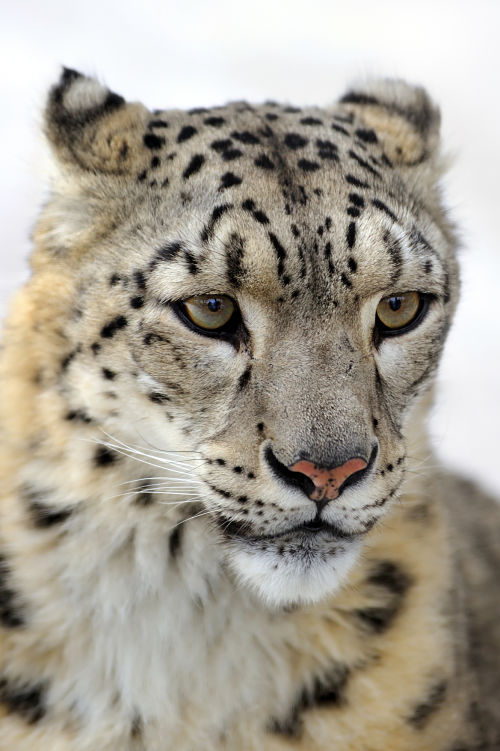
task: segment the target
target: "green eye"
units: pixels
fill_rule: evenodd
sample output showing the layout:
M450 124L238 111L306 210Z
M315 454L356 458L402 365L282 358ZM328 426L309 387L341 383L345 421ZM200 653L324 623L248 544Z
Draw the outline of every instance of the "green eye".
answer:
M417 292L407 292L403 294L393 295L383 298L379 303L377 309L377 320L382 333L389 334L404 333L410 326L415 325L421 320L428 306L428 299L424 296Z
M197 295L184 300L182 304L184 312L190 321L196 326L204 330L215 332L227 326L231 320L235 312L235 305L231 298L224 295L206 294L208 295Z

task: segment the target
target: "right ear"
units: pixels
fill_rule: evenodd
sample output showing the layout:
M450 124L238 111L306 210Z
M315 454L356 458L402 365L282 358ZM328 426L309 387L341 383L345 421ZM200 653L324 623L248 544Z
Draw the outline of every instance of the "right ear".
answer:
M128 173L140 159L143 135L151 113L140 103L127 103L122 97L103 86L95 79L86 77L74 70L64 68L60 80L50 91L45 113L45 131L57 159L60 163L77 167L88 172L120 175Z

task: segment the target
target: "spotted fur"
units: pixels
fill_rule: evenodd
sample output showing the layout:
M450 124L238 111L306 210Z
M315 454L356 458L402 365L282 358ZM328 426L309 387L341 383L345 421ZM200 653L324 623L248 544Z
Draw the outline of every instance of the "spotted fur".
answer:
M6 324L1 360L0 547L0 751L81 751L258 751L383 751L495 750L499 747L498 509L476 488L436 468L424 431L433 379L459 293L455 233L440 197L439 112L423 90L398 81L377 81L350 89L338 103L324 109L238 103L211 109L152 112L67 69L49 94L44 128L55 159L50 194L35 231L31 278L15 300ZM182 312L181 300L206 293L231 296L241 314L234 326L214 336L199 331ZM420 322L401 336L387 337L375 325L376 307L383 296L415 290L426 296ZM317 491L323 477L336 479L334 491Z

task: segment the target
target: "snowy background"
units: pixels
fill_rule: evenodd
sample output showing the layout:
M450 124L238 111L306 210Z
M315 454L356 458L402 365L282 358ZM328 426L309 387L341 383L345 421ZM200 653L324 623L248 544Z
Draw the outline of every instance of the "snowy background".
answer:
M271 98L301 104L324 104L338 97L352 80L365 75L398 76L425 85L442 107L444 142L456 161L445 182L448 203L462 230L463 299L451 334L441 370L438 405L431 425L438 452L446 461L500 493L500 401L498 394L500 359L500 330L497 305L500 301L500 259L498 226L500 222L500 1L424 0L357 0L351 3L332 0L255 0L244 2L223 0L141 1L82 0L80 4L59 0L17 0L0 7L0 151L0 201L2 240L0 247L0 317L4 315L10 294L27 275L30 230L44 195L43 148L39 135L39 114L48 87L58 76L61 63L96 76L129 99L140 99L151 107L185 107L220 104L230 99L260 100Z

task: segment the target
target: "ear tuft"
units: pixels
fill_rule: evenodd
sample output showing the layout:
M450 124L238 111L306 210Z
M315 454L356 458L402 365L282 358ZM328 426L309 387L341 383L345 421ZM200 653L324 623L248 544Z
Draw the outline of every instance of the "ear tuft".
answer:
M368 82L352 88L339 101L347 111L356 115L366 126L375 130L384 144L387 156L396 164L403 166L414 166L432 157L438 149L439 143L440 112L423 88L410 85L400 80L383 79Z
M146 109L139 104L127 104L123 97L111 91L94 79L87 77L72 69L64 68L58 83L50 91L45 112L45 131L59 161L74 164L85 170L108 173L121 174L127 171L133 158L136 135L144 120Z

